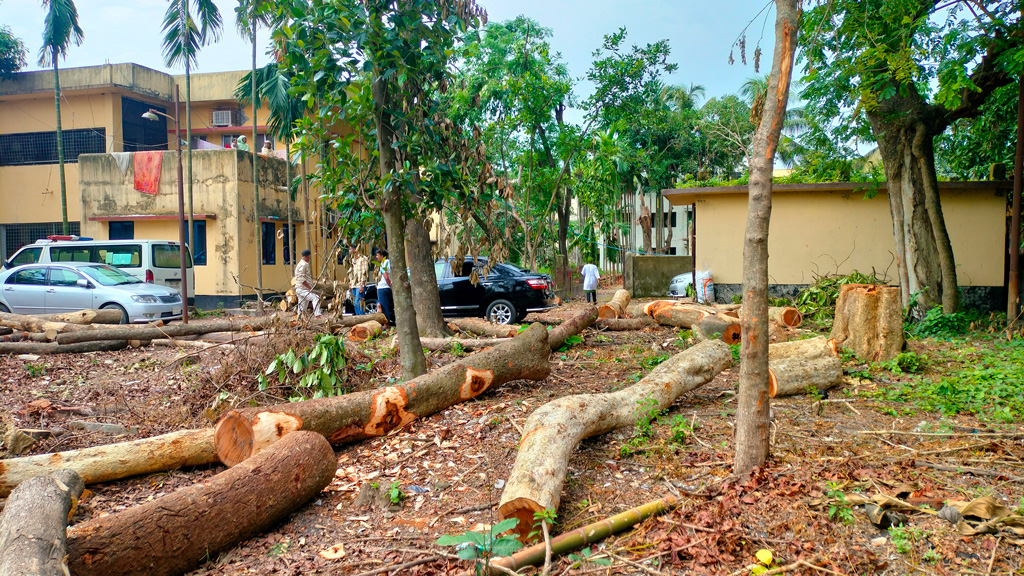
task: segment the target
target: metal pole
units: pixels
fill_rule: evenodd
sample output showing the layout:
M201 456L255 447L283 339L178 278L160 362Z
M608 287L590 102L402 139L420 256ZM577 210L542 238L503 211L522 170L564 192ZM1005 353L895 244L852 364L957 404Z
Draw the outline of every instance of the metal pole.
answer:
M186 226L184 204L184 193L183 170L180 127L179 96L179 89L176 83L175 88L175 113L174 117L177 158L178 211L179 225L179 248L182 295L182 320L184 324L188 324L188 281L186 267Z

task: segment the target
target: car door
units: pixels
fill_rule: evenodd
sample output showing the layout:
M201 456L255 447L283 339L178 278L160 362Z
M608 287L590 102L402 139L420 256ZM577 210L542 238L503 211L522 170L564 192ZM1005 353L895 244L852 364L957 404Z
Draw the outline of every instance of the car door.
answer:
M8 303L13 313L24 314L33 314L44 313L46 284L46 267L40 266L32 266L20 270L9 276L3 287L4 297Z
M78 280L87 280L84 276L71 269L60 267L50 267L48 271L48 278L44 303L47 313L56 313L71 312L93 308L93 296L95 291L77 284Z
M457 273L445 279L444 291L448 293L442 299L442 312L451 315L476 315L479 311L482 288L479 277L476 286L470 281L473 270L473 260L467 260L459 267L457 263L452 263L453 267L460 268Z

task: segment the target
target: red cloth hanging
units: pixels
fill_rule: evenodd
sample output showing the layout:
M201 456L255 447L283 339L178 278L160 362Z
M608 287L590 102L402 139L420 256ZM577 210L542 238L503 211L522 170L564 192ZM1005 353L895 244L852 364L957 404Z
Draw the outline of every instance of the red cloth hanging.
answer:
M136 152L133 156L134 178L134 189L141 192L149 194L158 194L163 152L161 151L150 151L146 152Z

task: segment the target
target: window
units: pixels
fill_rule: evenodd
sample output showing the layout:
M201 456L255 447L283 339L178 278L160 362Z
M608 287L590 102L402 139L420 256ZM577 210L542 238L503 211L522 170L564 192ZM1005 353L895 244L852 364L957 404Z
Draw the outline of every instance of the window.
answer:
M130 240L134 239L134 221L110 221L108 229L108 236L110 240Z
M45 285L46 268L30 268L20 271L13 276L14 283L21 285ZM7 283L11 283L10 278Z
M82 277L72 270L61 268L49 268L49 286L76 286L78 280L82 278Z
M292 259L291 243L292 235L290 232L287 222L282 224L283 238L283 260L285 264L290 265L295 263Z
M221 146L228 148L232 147L232 141L237 138L237 135L221 135Z
M257 151L262 151L264 143L269 141L271 149L275 149L273 137L269 137L265 134L257 134Z
M274 222L261 222L262 240L262 263L265 265L272 265L276 263L276 226Z
M58 163L56 132L40 132L0 134L0 166L53 164ZM63 130L62 135L63 154L65 163L77 163L79 154L92 153L104 153L106 149L106 139L105 128L88 128Z
M669 213L665 213L662 221L666 227L676 227L677 223L677 213L673 211Z
M142 115L151 109L166 114L166 108L149 104L145 102L122 96L121 100L122 108L122 129L123 151L128 152L159 150L168 149L168 120L164 117L158 115L158 121L153 121L142 118Z
M668 252L669 255L676 255L677 253L677 248L675 247L669 247Z
M16 257L11 260L10 264L13 266L28 264L38 262L41 252L41 248L28 248L17 254Z
M447 260L443 260L435 263L435 274L437 279L444 279L447 265Z
M1 244L6 251L3 255L4 258L9 258L21 248L31 244L40 239L44 239L51 235L63 234L63 225L59 222L46 223L6 224L0 226L0 232L3 236ZM74 221L68 223L67 233L73 235L80 235L80 222Z
M191 242L192 237L186 236L186 241L192 253L194 265L207 265L207 244L206 221L202 220L193 220L194 233L193 234L195 241Z
M180 268L180 263L181 253L178 245L166 244L155 244L152 246L153 266L157 268ZM190 268L194 265L188 257L186 260L186 268Z

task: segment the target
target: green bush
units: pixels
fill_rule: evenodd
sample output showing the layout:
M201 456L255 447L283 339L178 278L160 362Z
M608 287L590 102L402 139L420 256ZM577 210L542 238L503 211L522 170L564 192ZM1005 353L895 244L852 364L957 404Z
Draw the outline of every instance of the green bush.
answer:
M873 275L868 275L855 271L845 276L831 275L818 277L813 284L799 293L794 303L805 319L808 319L824 327L830 327L834 319L835 305L842 285L849 284L885 284L885 281L880 279Z
M927 311L920 321L909 320L904 330L911 336L922 338L927 337L949 338L965 334L970 331L973 323L981 319L980 313L975 310L971 310L949 314L944 314L941 306L935 306Z

